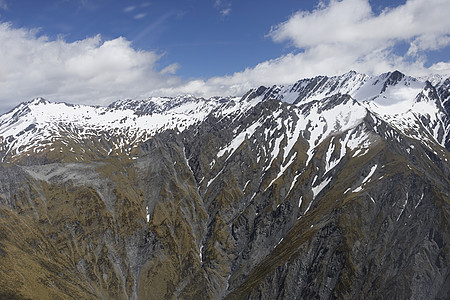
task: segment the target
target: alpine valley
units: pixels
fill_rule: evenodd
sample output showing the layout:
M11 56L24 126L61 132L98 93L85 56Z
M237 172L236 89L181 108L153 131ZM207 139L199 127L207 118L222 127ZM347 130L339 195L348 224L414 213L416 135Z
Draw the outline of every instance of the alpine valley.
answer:
M0 299L448 299L450 292L450 156L450 78L443 76L413 78L397 71L372 76L351 72L340 76L303 79L292 85L254 88L242 97L215 97L208 99L189 96L118 101L105 108L50 102L40 98L21 104L0 118Z

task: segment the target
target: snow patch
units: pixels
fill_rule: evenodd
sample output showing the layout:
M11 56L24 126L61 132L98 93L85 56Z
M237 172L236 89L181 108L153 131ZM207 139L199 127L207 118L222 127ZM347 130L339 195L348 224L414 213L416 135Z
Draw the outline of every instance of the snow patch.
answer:
M365 177L361 183L362 184L351 192L355 193L359 192L363 190L363 186L367 183L370 182L372 176L376 170L377 169L377 165L375 164L371 169L369 172L369 174Z
M320 183L314 187L312 187L313 197L314 200L318 194L325 188L332 179L333 178L328 178Z
M222 149L217 153L217 157L221 157L227 153L228 153L227 157L228 157L243 143L247 136L251 136L257 128L261 126L261 122L257 121L245 130L239 134L235 137L233 139L228 146Z

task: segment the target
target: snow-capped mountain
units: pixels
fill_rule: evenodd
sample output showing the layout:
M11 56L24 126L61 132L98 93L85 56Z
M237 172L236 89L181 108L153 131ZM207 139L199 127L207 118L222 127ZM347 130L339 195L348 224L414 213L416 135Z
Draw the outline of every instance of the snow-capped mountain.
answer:
M449 128L448 115L443 108L449 97L440 97L436 88L428 81L421 81L398 72L387 73L374 77L356 73L352 71L344 75L330 78L321 76L311 79L304 79L291 86L274 86L265 92L265 98L274 98L297 106L337 94L348 94L359 104L366 108L370 114L392 125L402 133L420 140L424 139L438 142L442 145L449 144ZM436 84L441 89L440 94L444 96L444 90L448 88L448 84L442 83L442 79L435 78Z
M103 144L96 144L96 151L108 155L120 153L130 154L137 145L159 132L170 129L182 131L189 126L204 120L208 114L219 107L223 107L228 113L245 108L246 103L238 102L239 98L217 98L205 99L186 96L173 98L151 98L139 101L118 101L107 107L99 107L61 103L53 103L41 98L35 99L29 102L23 103L0 117L0 137L2 157L3 162L9 157L13 160L22 155L38 154L44 151L73 152L77 149L85 152L85 139L105 139ZM80 155L76 160L83 160L84 155Z
M242 97L197 98L192 96L117 101L106 108L50 102L39 98L20 105L0 117L0 275L0 298L123 299L355 299L379 298L400 299L446 298L450 292L449 243L450 172L449 159L450 137L449 132L450 78L435 76L416 79L396 71L373 77L351 71L340 76L303 79L291 85L254 88Z
M318 142L317 138L324 139L334 132L357 125L368 113L376 120L382 120L388 123L401 133L430 144L436 141L442 145L449 144L449 135L450 125L436 88L428 81L421 81L397 72L387 73L373 78L353 71L343 75L329 78L322 76L310 79L303 79L290 86L276 86L266 89L262 87L251 91L242 98L218 98L204 99L190 96L171 98L151 98L144 100L132 100L118 101L107 107L97 107L49 102L41 98L22 104L0 118L0 149L3 161L48 150L55 151L66 151L69 144L71 151L84 143L85 138L102 136L108 140L99 150L108 155L120 152L130 154L136 146L162 130L173 129L182 131L192 125L202 121L211 113L229 116L244 112L263 100L276 99L291 104L300 109L296 115L304 122L294 129L298 137L300 132L304 133L309 123L317 125L309 129L314 139L309 141L312 148ZM332 96L348 94L352 99L349 103L335 106L325 98ZM445 83L435 78L439 88L445 89ZM62 144L55 147L55 142Z

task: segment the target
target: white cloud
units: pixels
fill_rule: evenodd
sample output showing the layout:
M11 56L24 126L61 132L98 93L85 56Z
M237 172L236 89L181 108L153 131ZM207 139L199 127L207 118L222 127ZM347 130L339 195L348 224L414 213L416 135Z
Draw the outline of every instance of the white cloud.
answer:
M44 36L38 36L36 31L12 28L10 24L0 23L0 30L0 65L0 112L11 108L19 102L29 100L39 96L55 101L104 105L114 100L126 98L141 98L151 94L151 91L180 84L180 80L176 77L165 75L176 71L176 66L169 66L166 71L161 72L156 68L156 64L161 57L158 53L147 51L138 51L132 48L131 43L124 38L120 38L104 41L98 36L70 43L60 39L56 40L50 40Z
M221 16L226 16L230 14L231 12L231 8L227 8L222 10L219 12L223 15Z
M435 37L448 35L450 30L450 19L444 8L448 4L448 0L411 0L396 8L384 11L378 16L374 16L368 0L350 0L340 1L332 0L328 6L324 6L312 12L298 12L287 21L273 28L270 36L276 41L290 40L299 48L316 46L324 43L355 44L355 42L373 45L377 45L388 40L408 40L430 34L435 35Z
M130 12L134 11L136 8L136 6L130 6L126 7L123 11L127 13Z
M252 68L227 76L211 78L207 80L195 80L182 86L161 90L167 94L185 91L195 94L202 93L206 96L212 95L243 94L250 88L261 85L288 84L300 79L320 75L337 75L352 70L368 74L378 74L397 69L413 76L419 76L431 73L450 74L450 62L438 62L426 68L426 51L441 49L450 44L450 19L446 13L449 0L409 0L403 5L383 11L376 16L367 0L332 0L327 4L321 1L313 12L300 11L291 16L288 20L274 27L268 35L276 42L290 42L295 51L275 59L263 62ZM408 43L410 47L406 54L396 54L395 47L398 43ZM220 5L221 1L217 0L215 5Z
M177 70L181 67L178 63L174 63L166 67L160 71L160 74L176 74Z
M223 17L228 16L231 12L232 11L230 2L225 0L215 0L214 2L214 6L219 12Z
M147 16L147 13L140 13L136 15L135 14L134 19L141 19Z
M320 62L320 55L324 59L332 61L336 58L336 64L329 66L327 74L339 72L342 66L338 59L343 58L350 68L357 67L367 72L374 71L382 66L393 68L399 67L408 69L416 73L425 72L420 60L408 64L408 58L422 57L425 51L440 49L450 44L450 19L444 9L448 4L448 0L409 0L405 4L391 9L387 9L378 15L374 15L368 0L347 0L341 1L331 0L328 5L321 3L318 8L311 12L300 11L293 15L289 20L274 27L268 35L276 42L288 41L295 47L305 52L297 57L307 57ZM402 57L394 55L394 46L400 42L410 43L409 51Z

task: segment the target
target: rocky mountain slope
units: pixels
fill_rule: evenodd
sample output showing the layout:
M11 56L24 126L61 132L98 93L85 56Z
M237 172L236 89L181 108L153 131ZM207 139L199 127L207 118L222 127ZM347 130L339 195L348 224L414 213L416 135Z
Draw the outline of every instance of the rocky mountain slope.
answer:
M119 101L107 107L93 107L49 102L40 98L20 105L0 118L0 299L229 299L446 299L450 293L449 246L449 219L450 79L436 76L418 80L396 71L373 77L352 72L340 76L303 79L290 86L261 87L250 91L241 98L204 98L185 97Z

